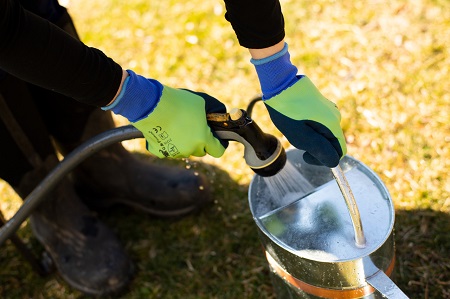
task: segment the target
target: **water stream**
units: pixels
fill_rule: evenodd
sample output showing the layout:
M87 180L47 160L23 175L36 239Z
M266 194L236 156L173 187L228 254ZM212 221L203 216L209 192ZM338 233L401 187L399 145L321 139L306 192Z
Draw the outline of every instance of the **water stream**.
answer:
M273 199L280 200L291 194L295 194L298 199L309 192L314 189L313 185L304 177L290 161L286 161L286 165L276 175L268 177L264 177L264 181L269 189L270 194Z

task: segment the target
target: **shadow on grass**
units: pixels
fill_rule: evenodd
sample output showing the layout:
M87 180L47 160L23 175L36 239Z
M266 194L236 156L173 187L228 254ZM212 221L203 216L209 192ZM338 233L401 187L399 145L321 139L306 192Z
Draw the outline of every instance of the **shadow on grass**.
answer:
M153 217L135 209L119 206L102 211L99 216L119 237L135 264L135 275L128 289L122 295L110 298L273 298L268 268L247 201L247 186L238 184L224 171L214 166L198 162L190 163L192 170L202 173L209 179L214 202L194 214L178 219L161 219ZM62 281L56 273L41 277L27 264L9 241L0 250L0 298L85 298L82 294L71 288ZM38 257L44 250L32 235L29 225L25 224L18 233ZM158 160L154 163L186 167L186 161ZM149 158L145 154L142 159Z
M209 178L214 199L213 203L197 213L178 219L160 219L149 216L139 211L121 206L104 211L100 216L117 234L134 262L136 270L135 275L128 289L121 295L112 298L246 298L274 298L271 282L267 265L252 216L248 207L247 194L248 186L238 184L224 171L212 165L195 162L191 167L196 171L203 173ZM450 298L450 214L429 210L396 210L395 232L397 264L395 268L394 281L411 298ZM0 249L0 298L83 298L86 297L69 287L55 274L44 277L38 277L9 242ZM26 225L18 232L35 254L41 254L42 248L32 236L29 226ZM185 167L185 161L157 161L161 163Z

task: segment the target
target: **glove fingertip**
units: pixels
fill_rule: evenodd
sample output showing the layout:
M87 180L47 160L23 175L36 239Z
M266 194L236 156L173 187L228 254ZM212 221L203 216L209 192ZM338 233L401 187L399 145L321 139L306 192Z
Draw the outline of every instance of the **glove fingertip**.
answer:
M227 149L229 144L229 142L228 141L220 140L221 145L225 148L223 149Z
M221 143L218 142L218 143L211 147L207 147L206 150L207 153L211 156L215 158L220 158L224 153L226 149L226 147L223 147Z
M336 167L339 163L340 159L339 158L329 157L325 158L327 159L319 160L310 154L311 153L306 152L303 154L303 158L305 162L312 165L321 166L325 166L331 168Z
M303 155L303 159L307 164L319 166L323 166L323 164L313 156L307 152L306 151Z
M345 137L341 137L343 138L339 138L339 141L342 152L342 157L346 155L347 153L347 147Z

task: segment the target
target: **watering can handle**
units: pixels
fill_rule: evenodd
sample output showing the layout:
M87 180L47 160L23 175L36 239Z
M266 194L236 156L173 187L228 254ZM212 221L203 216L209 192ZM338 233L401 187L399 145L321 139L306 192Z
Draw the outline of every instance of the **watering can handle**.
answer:
M355 234L355 240L356 246L360 248L364 248L366 243L360 216L359 210L352 192L350 188L349 184L345 177L344 173L339 165L331 169L334 177L345 200L352 222Z

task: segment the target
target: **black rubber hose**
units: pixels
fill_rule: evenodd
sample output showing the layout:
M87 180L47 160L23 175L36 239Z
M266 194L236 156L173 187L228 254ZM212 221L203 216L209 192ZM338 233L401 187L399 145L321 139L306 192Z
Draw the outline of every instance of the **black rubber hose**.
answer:
M254 106L257 102L262 101L262 97L260 96L258 96L251 100L247 107L246 111L248 116L251 117L252 115L253 110Z
M25 199L22 205L13 217L0 228L0 246L16 232L21 225L42 202L46 196L56 185L66 175L88 157L102 149L113 144L121 141L143 137L142 133L132 126L128 125L109 130L97 135L80 145L63 159L43 180Z

